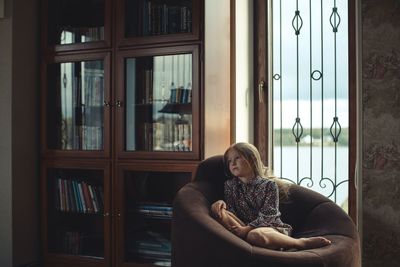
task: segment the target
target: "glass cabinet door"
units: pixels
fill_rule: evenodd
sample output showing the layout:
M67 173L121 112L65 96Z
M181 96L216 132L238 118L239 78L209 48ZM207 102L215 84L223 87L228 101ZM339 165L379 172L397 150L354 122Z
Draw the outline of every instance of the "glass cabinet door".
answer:
M99 153L105 150L106 141L105 134L107 132L105 116L108 116L104 105L107 94L106 86L108 77L105 72L105 65L107 60L93 58L84 60L56 62L47 64L47 76L46 123L46 142L48 150L69 152L74 151L90 151Z
M173 158L177 154L193 154L197 153L198 135L194 134L198 128L198 88L193 69L195 65L195 54L191 52L164 55L132 56L124 57L122 61L125 75L124 80L124 93L125 102L124 106L123 131L124 141L122 150L127 153L136 152L144 152L156 157L167 157L167 152L174 152Z
M158 164L147 165L138 167L132 166L128 167L124 166L119 169L118 188L122 194L118 194L119 201L118 214L120 214L118 225L118 261L121 266L127 263L135 265L136 263L147 264L146 266L171 266L171 224L173 209L172 205L175 194L182 186L191 181L193 173L195 169L195 165L175 167L164 165L160 166L163 171L154 171L148 170Z
M43 200L43 204L48 212L44 224L44 232L46 237L45 244L47 245L45 251L49 258L56 258L62 255L67 255L78 259L84 256L88 259L98 262L101 267L108 260L109 254L108 249L110 240L109 233L110 222L109 211L108 185L109 169L103 165L79 165L71 163L51 163L43 165L43 188L45 188L45 197Z
M109 0L87 0L83 1L79 0L47 0L46 6L49 11L47 19L47 27L46 31L47 35L47 45L52 46L60 46L100 42L109 39L109 25L111 5Z

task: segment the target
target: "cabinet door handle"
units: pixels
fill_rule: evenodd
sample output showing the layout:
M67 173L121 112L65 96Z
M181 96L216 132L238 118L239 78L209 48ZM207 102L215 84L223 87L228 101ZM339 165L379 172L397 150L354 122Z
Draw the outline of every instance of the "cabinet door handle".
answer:
M103 215L104 217L108 217L109 215L109 213L104 213Z
M118 100L116 102L116 106L118 107L122 107L122 101Z
M112 106L110 101L104 101L103 103L105 107L111 107Z
M262 103L264 102L264 96L263 98L265 83L263 80L261 80L258 85L258 86L259 102Z

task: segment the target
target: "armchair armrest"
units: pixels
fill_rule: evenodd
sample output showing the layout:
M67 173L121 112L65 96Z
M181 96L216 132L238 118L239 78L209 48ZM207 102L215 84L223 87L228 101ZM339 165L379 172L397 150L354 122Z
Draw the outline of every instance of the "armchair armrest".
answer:
M199 181L184 186L177 194L174 201L174 213L172 223L172 244L173 248L172 259L172 265L175 267L195 267L199 266L220 267L227 266L226 264L232 261L246 265L245 259L248 259L251 254L252 246L227 230L213 218L210 215L210 206L216 196L213 192L211 184L203 181Z

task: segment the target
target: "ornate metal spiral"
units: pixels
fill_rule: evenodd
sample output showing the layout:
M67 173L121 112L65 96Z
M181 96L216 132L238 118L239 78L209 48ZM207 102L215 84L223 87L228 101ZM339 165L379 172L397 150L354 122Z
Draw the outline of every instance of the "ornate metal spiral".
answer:
M327 177L323 178L319 181L319 184L321 188L326 188L326 182L329 182L331 184L332 188L332 192L328 195L325 197L331 197L336 190L336 187L334 181L333 181L329 178L325 178Z
M306 185L308 188L312 188L314 184L314 182L312 178L310 177L303 177L298 183L298 185L302 185L303 181L309 181L306 184Z

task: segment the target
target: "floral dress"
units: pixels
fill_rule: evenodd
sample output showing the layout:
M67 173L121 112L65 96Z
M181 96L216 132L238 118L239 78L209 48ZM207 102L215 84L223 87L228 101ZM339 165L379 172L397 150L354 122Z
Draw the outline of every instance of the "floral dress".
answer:
M233 213L246 224L256 228L259 227L271 227L286 235L290 235L292 230L291 226L282 222L280 218L281 214L279 210L279 193L277 184L272 180L267 178L257 177L246 183L242 182L239 178L235 177L226 181L224 185L224 195L228 210Z

